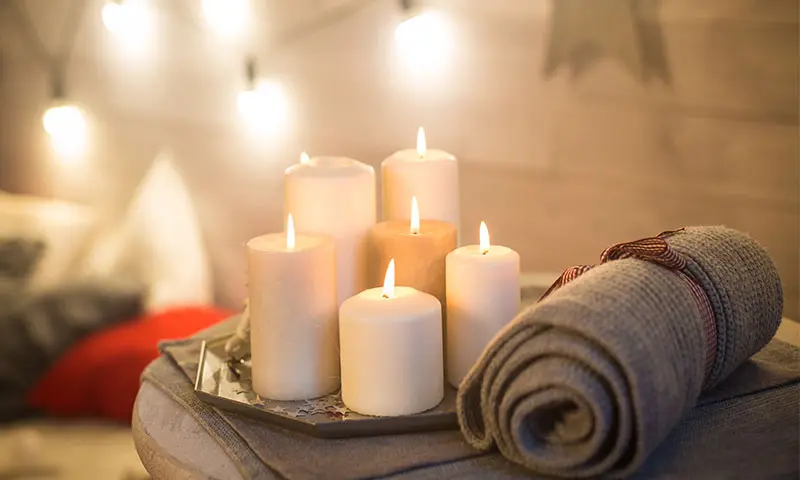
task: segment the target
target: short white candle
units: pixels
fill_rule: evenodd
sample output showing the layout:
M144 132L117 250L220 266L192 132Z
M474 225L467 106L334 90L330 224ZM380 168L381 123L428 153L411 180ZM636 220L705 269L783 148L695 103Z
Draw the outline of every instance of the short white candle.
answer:
M291 214L285 232L261 236L251 239L247 244L251 356L254 391L262 397L285 401L313 398L334 392L339 388L339 371L336 280L336 261L334 240L328 236L317 234L295 234Z
M442 150L427 149L424 130L419 128L416 150L404 150L396 152L382 162L383 220L408 220L411 216L410 207L412 197L416 197L419 203L425 207L424 220L439 220L454 224L458 230L460 224L458 162L453 155Z
M520 311L520 258L517 252L509 248L490 244L488 230L482 221L480 231L480 245L464 246L453 251L446 257L446 329L447 333L446 364L448 382L456 388L478 359L487 345L499 330L514 318Z
M368 287L369 272L368 267L368 233L376 219L376 190L374 169L370 166L352 159L343 157L321 157L309 158L304 152L300 163L288 168L285 173L285 214L293 213L297 232L319 233L331 235L335 239L337 255L338 301L339 305L346 299Z
M409 287L394 287L394 263L392 259L387 270L384 286L367 290L345 301L340 308L339 319L341 350L342 400L348 408L364 415L379 416L397 416L414 414L433 408L441 402L444 392L441 304L435 297Z

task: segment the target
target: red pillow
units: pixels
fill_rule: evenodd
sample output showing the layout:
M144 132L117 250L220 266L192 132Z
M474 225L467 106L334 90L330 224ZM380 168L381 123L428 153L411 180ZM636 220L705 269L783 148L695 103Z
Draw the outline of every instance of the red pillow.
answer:
M28 393L27 400L30 406L53 416L82 417L99 417L130 423L134 402L139 388L141 374L146 366L160 355L156 346L161 340L187 337L230 316L230 312L208 307L186 307L171 309L118 325L96 333L75 345L57 361Z

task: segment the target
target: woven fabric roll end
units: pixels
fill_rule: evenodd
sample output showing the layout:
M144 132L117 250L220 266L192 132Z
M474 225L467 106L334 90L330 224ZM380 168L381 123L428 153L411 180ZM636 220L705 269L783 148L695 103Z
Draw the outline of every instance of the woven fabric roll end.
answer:
M681 257L679 272L657 263L625 257L596 267L554 291L546 299L525 312L496 336L459 388L458 413L464 438L479 450L497 447L506 458L530 469L534 473L567 478L586 478L601 475L624 476L634 472L681 418L696 403L702 389L715 385L774 337L781 318L782 294L777 270L765 250L745 234L722 227L691 227L664 238ZM703 306L713 309L713 336L709 336ZM698 302L698 287L706 303Z
M485 451L490 450L495 446L494 438L487 430L481 405L481 393L482 379L485 369L473 368L462 381L457 397L457 410L461 432L469 444L479 450ZM518 332L527 328L522 322L514 321L508 324L496 334L495 338L513 337ZM478 364L487 364L491 361L488 357L494 354L491 348L486 350Z
M714 388L745 360L765 346L776 333L782 319L783 295L781 280L776 266L765 249L749 236L739 231L722 226L709 227L689 227L669 240L670 246L682 255L687 261L687 271L703 289L711 303L716 323L717 334L716 357L713 370L707 388Z

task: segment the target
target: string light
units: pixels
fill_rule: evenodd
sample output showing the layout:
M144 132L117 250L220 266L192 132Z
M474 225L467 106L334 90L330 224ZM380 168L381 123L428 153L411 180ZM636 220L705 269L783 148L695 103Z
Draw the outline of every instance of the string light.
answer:
M80 155L83 151L85 147L86 133L86 121L82 110L74 104L65 103L65 104L52 106L45 111L42 118L44 129L50 135L51 144L56 152L62 156L67 157L72 157Z
M438 13L416 9L411 0L400 0L405 19L395 29L396 44L406 59L419 66L440 65L447 56L452 42L446 24ZM274 130L286 121L288 100L283 85L276 81L256 80L254 62L248 62L248 85L236 96L237 110L247 123L260 130ZM116 37L135 40L130 44L137 45L151 42L153 12L148 0L105 0L101 13L102 24ZM74 152L83 148L87 134L87 120L81 108L67 100L62 91L53 96L53 104L42 116L43 127L60 150ZM24 8L15 2L11 2L25 41L37 57L51 69L63 72L68 61L86 2L75 1L73 9L69 13L68 24L60 46L55 52L50 52L37 33ZM208 24L223 34L243 36L253 18L251 0L200 0L202 11ZM312 32L323 26L340 22L359 10L364 2L350 1L330 10L323 20L313 23ZM295 30L289 29L285 39L279 39L275 42L284 45L303 37ZM421 71L415 70L417 78L425 78Z
M146 0L107 0L101 11L101 16L103 24L113 37L117 48L123 49L125 54L122 58L128 63L131 59L130 55L137 56L150 55L154 50L157 44L157 32L154 31L155 17L152 5Z
M51 106L43 113L42 120L44 129L48 134L54 150L63 157L75 157L80 155L85 148L87 133L87 123L83 111L75 104L67 100L60 74L56 72L53 78L53 98Z
M281 84L275 81L257 81L256 65L254 59L249 59L246 63L246 88L237 95L237 108L240 114L251 128L261 132L274 132L282 125L286 117L287 103L285 92Z
M395 30L395 43L402 61L415 73L428 73L445 65L452 54L452 36L449 25L441 14L435 11L421 9L413 5L411 0L401 0L401 10L404 18Z
M101 16L103 23L108 30L113 33L128 38L135 37L140 39L145 37L148 32L150 23L148 18L146 6L142 0L112 0L106 2L101 11Z
M241 33L246 26L249 10L248 0L202 0L202 6L203 12L206 20L216 31L224 36L235 36Z

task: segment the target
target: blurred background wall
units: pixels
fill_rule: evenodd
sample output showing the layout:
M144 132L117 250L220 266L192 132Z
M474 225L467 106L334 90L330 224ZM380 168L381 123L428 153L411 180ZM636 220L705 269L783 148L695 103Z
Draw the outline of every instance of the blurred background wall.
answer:
M282 229L282 173L304 149L312 155L346 155L374 165L399 148L413 148L417 126L425 126L429 147L446 149L460 158L463 240L475 242L480 220L488 222L495 241L519 250L525 271L557 272L573 264L594 262L605 245L684 225L721 223L750 233L766 246L779 266L786 292L785 316L800 319L800 169L798 137L798 0L558 0L443 0L424 3L437 11L434 38L417 50L399 49L394 28L404 17L398 2L391 0L266 0L254 2L248 33L225 37L204 19L200 0L151 1L153 24L127 41L103 28L100 1L88 1L66 69L66 94L84 107L90 120L85 152L66 156L53 148L42 128L42 112L48 107L51 76L19 26L19 14L0 4L0 189L55 197L93 205L109 219L121 213L158 152L168 149L192 194L210 257L218 302L236 306L244 294L245 268L242 244L254 235ZM279 83L285 93L285 116L268 132L252 132L237 113L237 95L244 86L244 57L256 57L259 75ZM62 49L72 2L67 0L25 0L20 3L49 53Z

